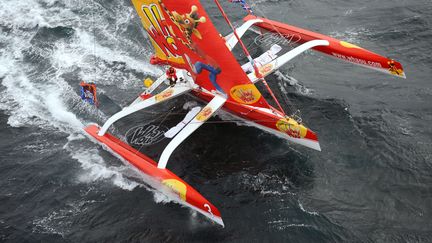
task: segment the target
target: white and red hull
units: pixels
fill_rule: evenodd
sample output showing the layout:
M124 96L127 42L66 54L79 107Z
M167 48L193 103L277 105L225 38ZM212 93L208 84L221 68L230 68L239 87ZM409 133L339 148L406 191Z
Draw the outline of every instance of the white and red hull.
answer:
M167 169L160 169L155 161L151 159L109 133L105 133L103 136L99 136L100 127L95 124L88 126L84 129L87 133L89 135L115 155L120 157L135 167L143 173L153 179L153 184L156 183L164 188L163 193L165 192L168 197L176 196L173 199L186 206L195 210L222 226L224 225L221 215L218 209L191 186Z

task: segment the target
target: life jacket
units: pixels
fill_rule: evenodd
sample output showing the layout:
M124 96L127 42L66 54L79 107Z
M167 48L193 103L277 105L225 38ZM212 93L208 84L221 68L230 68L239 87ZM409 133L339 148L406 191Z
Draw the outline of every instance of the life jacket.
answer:
M177 79L176 72L174 68L169 68L166 72L167 77L170 79L172 78Z

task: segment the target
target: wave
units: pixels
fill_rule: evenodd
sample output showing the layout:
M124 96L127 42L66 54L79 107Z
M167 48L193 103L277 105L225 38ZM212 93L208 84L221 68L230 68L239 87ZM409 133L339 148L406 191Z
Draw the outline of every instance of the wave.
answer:
M99 154L96 147L90 148L78 145L85 140L82 129L90 121L105 121L107 116L90 105L83 103L77 93L78 83L82 80L97 82L101 92L110 93L105 87L115 86L114 90L125 89L129 87L141 88L142 84L136 81L144 75L156 76L162 72L158 69L151 68L148 62L147 51L144 44L138 45L125 36L118 34L126 30L127 26L134 25L129 16L124 14L133 10L130 6L121 3L107 8L97 3L85 3L81 1L67 1L63 3L47 0L43 1L27 0L25 1L4 1L0 3L0 47L0 78L3 88L0 92L0 108L9 116L8 124L13 127L33 127L47 129L55 133L65 133L70 135L63 146L82 166L84 173L78 177L84 182L91 183L98 180L111 179L113 184L126 190L131 190L139 184L121 176L125 166L108 166ZM113 65L122 66L122 70L110 70ZM112 16L112 11L119 13ZM111 20L116 20L113 24Z

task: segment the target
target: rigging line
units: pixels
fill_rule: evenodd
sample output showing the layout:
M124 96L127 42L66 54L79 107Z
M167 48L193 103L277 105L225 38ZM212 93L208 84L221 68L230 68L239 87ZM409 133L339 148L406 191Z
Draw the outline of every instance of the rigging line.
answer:
M206 121L205 124L222 124L235 123L240 122L244 123L251 122L268 122L274 124L275 120L250 120L240 119L236 120L232 119L234 120L230 120L214 121ZM192 124L199 123L201 122L196 122L193 121L188 123L188 124Z
M177 107L174 107L169 110L171 111L166 112L150 111L144 110L140 111L143 113L157 115L161 115L154 119L152 120L158 120L163 117L162 121L160 122L159 122L158 126L160 126L168 117L173 116L185 115L189 113L190 112L183 111L185 112L173 112L173 110ZM244 120L246 119L222 119L222 121L207 121L205 122L210 124L213 123L215 124L222 123L244 122L248 122L246 121L255 122L274 122L274 120L268 119ZM253 109L248 112L251 112L257 109ZM194 122L189 122L192 123Z
M224 123L243 122L249 122L247 121L256 122L273 122L275 121L270 119L266 119L258 120L260 119L254 120L236 119L224 119L226 120L218 121L206 121L206 123L210 124L215 123L213 124ZM159 125L161 125L163 121L165 121L167 117L172 116L184 115L188 113L189 112L169 112L168 114L164 112L145 111L144 109L143 113L152 114L161 114L165 113L165 116L161 115L160 117L164 117L164 118L160 123ZM157 120L160 118L156 118L153 120ZM193 123L195 122L191 122L189 123Z
M259 79L260 77L263 82L263 83L269 91L271 96L272 96L275 101L284 115L285 117L286 115L284 109L282 107L274 94L270 88L268 84L264 78L265 77L261 77L257 76ZM254 14L250 7L248 10L248 12L250 15L254 15ZM287 103L285 99L284 98L285 104L286 104L292 108L294 106L290 103ZM282 34L275 28L278 32L280 36L280 37L284 38ZM257 10L263 14L263 12L258 8L260 10ZM274 27L274 25L271 26Z
M170 114L176 107L175 105L174 107L172 107L169 111L159 123L158 126L159 128L160 126L166 119ZM145 144L142 144L139 149L136 150L135 155L138 153L140 153L140 151L144 145Z
M270 22L271 23L267 23L269 24L273 27L274 31L276 31L278 35L284 39L285 39L285 36L275 27L277 26L275 26ZM261 15L263 17L267 19L268 19L264 12L259 8L255 8L257 9L257 13L258 11ZM255 6L256 5L255 3L251 4ZM255 17L257 17L256 14Z
M96 42L95 25L95 18L94 13L96 6L95 1L97 0L93 0L92 2L92 6L93 8L91 12L92 14L92 23L93 41L93 54L92 52L93 58L93 65L94 69L93 76L93 82L96 83Z
M298 112L299 111L290 100L287 96L284 100L287 105L291 107L291 110L293 110L293 114L291 115L296 115ZM285 39L286 39L284 35L276 28L276 26L270 22L269 23L273 28L273 29L277 34L280 38ZM268 19L264 12L259 8L255 8L260 15L265 18ZM254 6L257 4L253 3L252 2L252 6ZM297 116L299 116L298 114Z
M229 19L219 2L218 0L214 0L214 1L221 13L225 20L231 28L233 31L233 33L240 44L244 52L251 63L254 69L256 77L258 77L263 83L266 87L271 96L278 106L281 112L286 116L286 115L282 107L274 94L266 81L259 71L259 69L258 68L246 47L241 39L238 35L236 30Z

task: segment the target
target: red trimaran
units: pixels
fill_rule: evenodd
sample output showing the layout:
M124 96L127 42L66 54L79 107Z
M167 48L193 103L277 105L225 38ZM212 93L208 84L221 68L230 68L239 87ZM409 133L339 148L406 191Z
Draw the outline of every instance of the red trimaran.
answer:
M169 87L157 94L153 94L154 90L164 82L165 76L160 77L131 104L107 120L102 127L94 124L85 128L86 132L116 155L124 159L161 185L161 190L181 203L199 212L220 225L224 225L219 210L192 187L166 168L167 163L174 150L189 136L209 119L217 110L221 108L259 128L291 141L320 151L320 147L316 134L291 116L287 116L266 82L264 78L298 55L310 49L362 66L400 77L406 78L400 63L349 43L306 30L253 15L251 11L240 27L234 29L218 0L213 1L234 32L224 37L215 28L199 0L131 0L146 30L155 49L155 53L151 58L151 63L157 65L169 65L177 68L177 77L184 79L173 87ZM188 121L171 140L157 161L146 156L106 131L115 122L124 117L138 111L166 101L185 93L191 93L209 103ZM298 46L278 56L276 51L268 53L267 57L254 59L249 53L241 39L249 29L258 33L273 33L290 40L295 36ZM254 84L261 81L279 108L271 107ZM232 51L237 44L241 46L249 61L243 65L239 64ZM249 10L243 1L231 0L241 3L245 9Z

